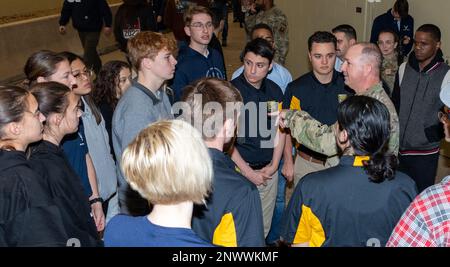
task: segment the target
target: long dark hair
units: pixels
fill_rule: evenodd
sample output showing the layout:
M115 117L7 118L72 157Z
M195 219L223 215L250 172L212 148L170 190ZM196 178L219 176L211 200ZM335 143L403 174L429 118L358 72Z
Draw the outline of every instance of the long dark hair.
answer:
M33 86L30 90L35 97L39 105L39 109L42 114L46 117L53 113L64 113L69 105L69 100L68 96L71 91L66 85L56 82L45 82L43 83L39 83Z
M17 122L21 121L27 108L28 108L27 97L30 93L25 89L20 87L14 86L0 86L0 145L0 149L15 150L12 146L6 143L10 140L5 139L4 127L8 124L12 122Z
M92 90L89 94L82 96L91 109L94 116L97 124L100 124L102 120L102 117L100 112L93 99L92 94ZM70 65L74 61L78 59L79 60L85 64L85 62L83 58L71 52L66 51L64 52L59 53L59 55L65 58L69 61Z
M129 69L131 72L131 68L128 63L121 61L113 60L115 61L110 61L103 65L97 77L92 95L96 105L99 106L102 101L105 101L114 111L119 99L117 96L116 88L119 82L119 75L121 70L125 68Z
M397 158L387 151L390 134L390 113L384 104L377 100L366 96L352 96L341 103L338 108L338 121L340 130L346 130L348 134L348 139L356 155L365 156L370 156L369 160L364 162L364 167L369 176L371 181L378 183L382 182L386 179L393 179L395 175L395 171L397 166Z

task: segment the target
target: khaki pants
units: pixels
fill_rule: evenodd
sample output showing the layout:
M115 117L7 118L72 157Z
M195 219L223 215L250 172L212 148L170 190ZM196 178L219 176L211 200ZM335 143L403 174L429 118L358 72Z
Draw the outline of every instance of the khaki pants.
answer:
M277 193L278 187L278 171L276 171L270 180L267 180L267 185L262 185L258 186L259 193L261 200L263 216L264 232L264 236L266 237L270 231L272 219L274 211Z
M319 164L312 162L306 160L297 155L296 157L294 169L294 182L292 183L286 184L285 202L287 206L292 195L296 185L297 185L301 178L310 173L323 170L332 167L339 165L339 157L337 156L329 157L325 163L325 165Z
M327 167L322 164L317 163L309 161L297 155L296 157L294 169L294 189L296 185L297 185L301 178L302 178L308 174L326 169Z

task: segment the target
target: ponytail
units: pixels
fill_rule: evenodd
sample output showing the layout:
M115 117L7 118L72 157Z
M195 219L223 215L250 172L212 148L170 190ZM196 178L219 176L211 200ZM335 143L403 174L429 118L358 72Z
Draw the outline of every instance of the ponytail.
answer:
M366 172L369 176L370 181L377 183L381 183L386 180L391 180L395 177L396 169L398 165L398 161L396 156L390 153L379 152L371 156L369 160L364 163L364 168Z

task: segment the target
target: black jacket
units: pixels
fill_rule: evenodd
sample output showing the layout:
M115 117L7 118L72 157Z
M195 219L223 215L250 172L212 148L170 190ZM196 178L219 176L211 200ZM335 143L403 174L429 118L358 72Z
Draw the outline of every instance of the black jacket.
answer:
M120 6L115 16L114 25L114 32L115 38L118 43L120 48L123 52L127 52L127 41L133 37L141 31L155 31L157 30L155 17L151 6L141 1L134 1L124 3Z
M389 9L386 13L379 16L375 18L372 28L370 41L376 44L378 40L378 36L380 31L388 29L393 30L398 36L401 41L405 35L410 38L410 42L406 45L402 45L402 41L399 42L401 55L406 56L411 50L413 46L414 40L413 42L414 32L414 19L409 14L406 18L402 18L400 22L400 31L398 28L397 22L391 12L392 9Z
M71 1L65 0L62 8L60 17L59 24L65 26L69 21L72 18L73 27L79 31L84 32L100 32L104 24L107 28L112 26L112 14L110 9L106 0L83 0Z
M69 238L75 238L79 240L82 247L101 246L102 242L99 239L94 221L90 214L91 210L86 196L81 183L81 178L79 178L66 159L63 150L51 143L46 141L41 141L37 146L33 147L30 159L30 163L34 171L40 175L42 182L46 184L51 197L61 212L65 228Z
M30 167L24 152L0 150L0 247L7 246L15 247L18 246L27 246L31 247L42 246L66 246L68 239L63 226L61 215L57 206L53 204L44 186L39 182L40 178L36 174Z
M214 171L213 187L214 189L208 198L206 206L196 206L192 222L192 229L202 238L216 245L223 246L254 247L262 247L265 245L261 203L257 187L246 178L237 172L237 167L229 156L218 150L210 148L209 153L212 159Z

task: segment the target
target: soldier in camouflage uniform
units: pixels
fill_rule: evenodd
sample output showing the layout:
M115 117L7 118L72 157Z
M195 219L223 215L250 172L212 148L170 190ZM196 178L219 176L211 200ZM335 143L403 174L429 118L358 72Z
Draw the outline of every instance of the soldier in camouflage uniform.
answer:
M379 33L378 38L377 44L380 49L383 56L382 64L380 72L382 80L384 81L389 88L389 95L392 95L393 87L394 89L395 78L399 65L403 60L401 62L398 54L399 46L398 48L399 40L397 35L394 31L387 29L389 30L383 30Z
M399 123L397 114L394 105L384 90L379 77L379 70L381 62L381 55L378 49L374 44L368 43L361 43L353 46L349 49L345 57L345 61L342 67L343 72L345 76L345 83L354 90L357 95L365 95L376 99L385 104L390 113L391 134L388 145L389 151L396 155L398 154L399 144ZM312 118L307 112L301 111L283 111L279 113L281 126L290 128L291 134L298 142L315 151L329 156L338 155L338 150L336 143L335 136L336 124L330 126L324 125ZM332 166L337 165L337 161L327 163ZM365 72L364 69L371 69L370 72ZM368 65L372 68L368 68L362 65ZM361 60L362 56L366 60Z
M394 88L395 78L399 66L398 63L398 57L396 52L392 58L387 58L387 57L383 59L382 64L380 71L381 71L381 77L384 82L389 86L389 90L390 94L392 94L393 86Z
M285 65L289 45L288 28L288 24L286 15L278 8L273 4L273 0L256 0L254 5L249 8L249 12L247 12L245 20L246 28L247 33L250 33L254 26L258 24L263 23L269 25L273 31L274 36L275 50L276 51L274 61L282 65ZM249 41L252 36L247 36Z

